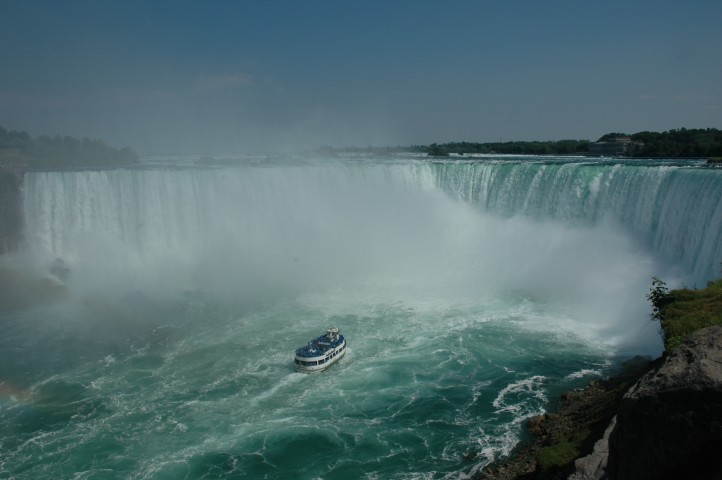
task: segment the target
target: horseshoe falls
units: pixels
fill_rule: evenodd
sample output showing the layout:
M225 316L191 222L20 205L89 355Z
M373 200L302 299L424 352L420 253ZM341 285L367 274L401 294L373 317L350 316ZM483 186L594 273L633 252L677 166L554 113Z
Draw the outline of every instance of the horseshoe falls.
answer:
M235 167L155 162L135 169L27 173L23 190L24 248L0 258L2 266L62 283L62 294L18 308L0 309L0 474L3 478L148 479L254 478L365 479L465 478L511 451L525 436L524 420L554 408L556 396L613 371L625 357L660 354L661 340L645 297L655 275L671 285L702 286L718 274L722 253L722 172L691 161L646 161L513 157L433 161L425 158L363 158L330 160L239 162ZM312 374L295 373L292 352L332 326L338 326L348 341L347 355L324 372Z

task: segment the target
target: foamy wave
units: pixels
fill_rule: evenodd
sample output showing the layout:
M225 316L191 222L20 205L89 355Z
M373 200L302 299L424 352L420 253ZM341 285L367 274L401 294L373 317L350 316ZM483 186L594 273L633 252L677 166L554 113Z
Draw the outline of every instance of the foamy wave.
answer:
M492 403L496 415L512 414L512 420L503 422L499 430L487 433L483 431L476 436L477 449L475 453L475 464L469 472L468 477L462 476L453 478L472 478L476 475L485 467L499 458L508 456L519 442L520 436L520 424L529 418L546 412L543 407L548 400L543 388L546 377L541 375L537 375L510 383L500 391Z
M583 369L572 373L566 376L564 380L574 380L589 376L602 376L602 372L600 370L592 369Z
M520 412L528 399L536 399L542 402L546 402L546 397L542 387L544 381L546 377L540 375L536 375L510 384L500 391L498 395L492 404L497 410L496 413L507 412L517 413ZM521 400L514 403L514 397L521 396Z
M271 397L277 393L280 389L284 388L289 385L292 385L301 381L307 376L301 373L291 373L284 378L278 383L274 385L269 389L261 393L255 398L251 400L251 405L256 406L262 401L267 399Z

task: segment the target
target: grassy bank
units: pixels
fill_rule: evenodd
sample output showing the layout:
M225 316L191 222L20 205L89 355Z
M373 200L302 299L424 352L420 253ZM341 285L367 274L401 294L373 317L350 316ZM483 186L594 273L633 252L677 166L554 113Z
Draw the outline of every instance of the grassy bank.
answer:
M691 289L685 288L669 291L663 282L656 279L649 296L653 308L653 317L659 320L666 352L670 352L679 345L686 336L702 328L722 324L722 279L711 282L703 289Z
M637 357L624 363L614 375L605 379L593 381L584 389L567 392L562 395L553 413L549 413L530 419L527 426L533 438L530 442L517 448L511 457L488 467L472 478L489 480L538 479L544 480L565 479L574 471L574 460L591 452L596 441L602 437L604 431L616 413L622 398L628 389L645 373L655 366L649 359Z
M548 479L558 479L565 478L574 471L574 460L591 453L595 441L601 438L604 430L616 413L622 398L628 389L645 373L659 364L663 359L652 362L641 359L635 359L624 366L621 371L607 379L592 382L585 389L565 393L554 412L533 418L529 422L528 427L534 438L526 445L522 446L508 459L487 468L474 478L501 480L507 480L523 478ZM703 289L687 289L669 290L664 282L655 278L648 296L652 306L652 319L660 321L660 333L664 340L665 354L670 352L680 344L686 336L702 328L722 324L722 279L711 282Z

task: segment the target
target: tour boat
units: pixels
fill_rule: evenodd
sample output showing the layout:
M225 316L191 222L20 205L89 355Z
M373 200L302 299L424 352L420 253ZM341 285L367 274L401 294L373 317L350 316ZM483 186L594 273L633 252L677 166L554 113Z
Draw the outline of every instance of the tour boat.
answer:
M328 328L325 334L314 339L305 346L296 349L295 354L295 361L296 367L299 372L316 372L324 370L337 361L346 353L346 342L344 336L341 335L338 328Z

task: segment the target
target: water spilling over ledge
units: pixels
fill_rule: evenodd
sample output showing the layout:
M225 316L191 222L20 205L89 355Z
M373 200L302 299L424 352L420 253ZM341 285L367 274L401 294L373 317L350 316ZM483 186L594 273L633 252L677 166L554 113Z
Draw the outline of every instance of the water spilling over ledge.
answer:
M283 478L301 469L325 478L426 475L439 479L447 473L479 467L510 451L521 436L523 420L543 412L550 398L603 372L619 354L658 353L662 347L655 327L649 323L645 297L652 275L700 284L715 275L722 252L722 175L689 162L622 162L510 158L463 162L376 159L193 168L178 166L99 171L28 173L23 188L24 248L11 261L42 274L60 257L68 269L63 300L3 314L1 382L10 393L0 406L0 430L14 433L3 446L3 469L47 479L110 469L126 477L241 475ZM337 325L354 340L342 362L320 375L294 373L293 350L329 324Z

